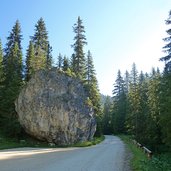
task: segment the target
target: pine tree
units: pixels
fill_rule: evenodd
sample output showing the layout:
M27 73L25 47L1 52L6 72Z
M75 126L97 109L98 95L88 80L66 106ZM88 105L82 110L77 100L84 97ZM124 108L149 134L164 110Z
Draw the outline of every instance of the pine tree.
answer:
M31 77L31 76L35 71L36 70L35 66L34 62L35 64L35 55L34 46L31 40L29 43L29 46L27 50L26 59L26 78L25 78L27 82Z
M128 131L134 135L135 135L136 139L138 136L138 121L139 123L138 119L138 115L140 111L140 99L138 85L138 71L137 71L135 63L133 63L132 69L130 77L130 81L128 98L129 104L129 111L127 115L127 127Z
M8 38L7 36L7 43L5 49L5 54L3 60L4 79L3 84L3 93L2 108L1 108L3 115L4 130L8 132L11 136L16 134L20 131L18 121L17 121L15 109L14 102L19 93L20 90L23 82L23 69L22 54L21 41L22 37L21 32L20 25L18 21L17 20L10 34Z
M48 42L47 54L47 58L46 61L47 59L46 64L46 69L51 69L52 67L53 62L52 53L52 48Z
M20 24L18 20L17 20L13 28L12 27L12 31L10 33L9 37L7 37L7 41L6 48L4 49L6 57L7 56L8 56L10 52L10 50L14 45L15 41L16 42L18 43L18 47L21 51L22 50L21 43L22 38Z
M0 39L0 85L2 83L3 73L3 53L1 41Z
M169 36L163 39L165 42L169 42L163 47L165 53L166 53L168 54L164 57L160 58L161 61L165 61L165 71L167 72L169 71L170 73L171 69L171 28L170 28L166 31L168 35ZM166 24L170 26L171 24L171 9L169 13L169 18L166 20Z
M165 69L162 79L161 77L160 92L160 113L160 125L162 129L163 138L163 142L169 146L171 149L171 133L170 135L171 129L171 114L170 116L171 110L171 96L170 98L171 90L171 28L170 28L166 31L169 37L164 38L164 41L168 43L163 47L164 51L167 55L164 57L160 58L161 61L165 61ZM166 23L169 27L171 24L171 11L170 9L168 20L167 18Z
M158 74L154 68L152 68L152 71L151 76L149 82L147 96L148 96L147 105L149 109L148 113L147 125L146 127L147 131L146 131L148 134L146 136L148 143L151 147L152 148L157 148L157 146L161 144L161 134L160 119L160 103L159 99L160 89L160 83L161 77L159 72Z
M14 48L14 44L17 43L18 45L18 49L19 49L18 53L19 55L17 56L20 56L22 50L21 43L22 38L20 24L18 20L17 20L13 28L12 27L12 31L11 31L9 36L7 37L7 41L6 46L4 50L5 54L3 60L4 69L6 70L7 69L8 57L10 56L11 50L12 49Z
M98 83L97 80L94 66L93 61L93 59L90 51L88 51L87 58L85 66L85 75L84 86L87 92L89 100L91 101L92 107L93 107L97 122L97 128L96 135L101 135L102 133L102 111L100 101L100 95L98 87Z
M35 32L34 36L31 37L31 39L34 45L35 55L35 70L43 69L47 68L51 68L52 62L52 58L51 53L52 49L50 45L49 44L48 37L48 33L46 29L45 23L43 19L44 18L40 18L35 26Z
M125 87L125 83L121 74L120 70L118 70L117 78L114 85L113 96L113 125L114 133L124 133L125 131L125 124L126 108L126 98Z
M141 71L139 76L138 79L138 87L139 103L139 110L137 114L137 135L136 137L139 142L145 145L148 141L146 137L147 137L147 118L148 120L147 115L149 113L149 109L147 104L148 98L147 94L148 90L148 80L145 76L143 72Z
M62 70L63 58L62 56L60 52L57 58L57 67L60 71L61 68Z
M65 55L63 61L63 67L62 65L63 71L67 71L69 68L69 60Z
M75 34L74 41L75 41L73 45L72 46L74 50L74 54L72 56L72 67L73 71L76 75L78 77L83 80L84 80L86 76L85 75L85 55L83 50L84 46L85 45L87 44L85 35L84 34L85 32L84 27L82 23L82 21L79 16L76 24L74 24L73 30L76 35Z
M0 39L0 121L1 119L2 112L2 108L1 104L2 106L3 94L3 83L2 85L4 76L3 69L3 53L1 41Z
M13 81L14 76L17 76L19 80L20 84L22 82L23 76L23 68L22 53L21 42L22 38L20 25L18 20L17 20L13 28L11 33L10 34L8 38L7 36L7 41L8 41L6 45L4 58L3 59L4 70L5 76L5 84L7 84L12 81L10 80L12 79Z
M112 106L111 97L107 96L104 103L103 114L102 124L103 126L103 132L105 135L110 134L114 133L113 132L112 127Z
M95 69L94 68L93 59L90 51L88 51L86 63L86 73L85 71L86 76L85 79L86 77L84 84L88 93L88 95L90 99L91 100L96 114L100 113L99 112L100 106L100 94L98 88L98 83L96 77Z
M70 67L72 72L76 71L76 67L75 54L72 54L70 61Z
M126 70L124 79L125 85L125 93L128 94L129 88L130 77L129 79L130 76L128 70L127 72Z
M88 85L93 84L91 83L97 84L97 81L95 71L93 62L92 55L89 49L87 56L86 67L86 82Z
M159 121L162 131L162 135L163 143L164 143L171 148L171 116L171 95L170 97L171 91L171 74L164 74L162 78L161 77L160 89L160 93L159 97L160 103L160 121Z

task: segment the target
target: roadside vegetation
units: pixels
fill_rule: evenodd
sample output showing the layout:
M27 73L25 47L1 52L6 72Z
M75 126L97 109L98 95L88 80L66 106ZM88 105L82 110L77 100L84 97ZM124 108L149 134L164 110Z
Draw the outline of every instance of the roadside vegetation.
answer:
M133 170L134 171L171 171L171 153L166 153L157 154L157 153L153 155L151 159L146 156L148 155L144 153L142 149L138 148L133 142L130 136L120 135L119 137L125 142L133 155L132 160L131 158L131 163L130 163Z
M77 147L86 147L98 144L102 142L105 138L105 137L106 136L102 135L99 137L94 137L93 140L89 141L88 141L77 143L74 145L72 146Z
M5 149L15 148L24 147L32 147L47 148L51 148L68 147L86 147L98 144L102 142L105 138L103 135L99 137L95 137L90 141L81 142L71 145L64 146L60 146L50 143L39 141L25 134L25 136L21 139L11 138L7 137L0 132L0 150Z
M47 144L49 143L39 141L31 137L30 137L25 134L25 136L20 139L16 138L12 138L8 137L2 133L0 131L0 150L5 149L15 148L24 147L51 147L51 146Z
M160 58L160 61L165 61L165 66L162 72L157 68L152 68L151 73L145 73L142 71L138 71L135 63L133 63L131 71L125 71L125 74L121 73L121 70L118 70L117 76L113 88L113 94L112 98L107 96L104 101L104 105L102 121L102 129L104 134L127 135L131 135L134 140L144 146L148 149L153 152L153 156L150 161L142 151L142 150L137 148L127 136L120 136L128 145L133 154L132 166L135 171L171 171L171 95L170 97L171 91L171 10L170 10L168 19L165 22L169 29L165 31L167 32L167 37L163 39L165 43L163 50L165 52L165 56Z

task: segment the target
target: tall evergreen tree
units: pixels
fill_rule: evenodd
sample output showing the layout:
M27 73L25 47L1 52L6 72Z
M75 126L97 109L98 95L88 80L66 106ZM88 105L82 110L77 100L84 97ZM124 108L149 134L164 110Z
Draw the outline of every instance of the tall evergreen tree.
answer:
M1 104L2 106L3 94L3 83L2 85L4 76L3 69L3 53L1 41L0 39L0 119L1 120L2 112L2 108Z
M85 75L86 73L85 81L84 83L89 97L92 102L96 115L97 114L99 113L100 105L100 94L98 88L98 84L95 71L93 61L93 59L90 51L88 51L86 63L86 70Z
M171 90L171 28L170 28L166 31L169 37L164 38L164 41L168 43L163 47L164 51L167 55L164 57L160 58L161 61L165 61L165 71L162 78L161 77L160 96L160 114L161 112L160 121L160 125L162 129L163 138L163 142L166 143L171 149L171 133L170 135L171 129L171 114L170 116L171 110L171 96L170 98ZM171 11L170 9L168 19L166 20L166 24L169 26L171 26Z
M62 69L63 62L63 58L60 52L57 58L57 67L58 69Z
M65 55L63 61L63 67L62 65L63 71L67 71L69 68L69 60Z
M52 53L52 48L48 42L47 53L46 65L46 69L51 69L52 67L53 62Z
M135 63L133 63L133 64L130 77L130 87L128 96L129 106L129 111L127 115L127 125L128 131L135 135L137 139L138 133L138 115L140 111L140 99L138 85L138 71L137 71Z
M162 135L163 143L170 147L171 150L171 133L170 135L171 129L171 95L170 97L171 91L171 74L169 73L164 73L163 77L161 78L160 87L160 92L159 96L160 104L160 121L159 121L162 131Z
M83 48L85 47L83 46L87 44L85 35L84 34L85 32L83 24L81 19L80 18L79 16L78 18L77 23L74 24L73 30L76 35L75 34L74 41L75 41L73 45L72 46L74 50L74 54L71 56L73 57L72 60L73 67L72 65L73 70L77 77L78 77L83 80L84 80L86 76L85 75L85 56Z
M27 82L31 77L31 76L34 72L36 70L35 65L35 55L34 46L31 40L29 43L29 46L27 50L26 59L26 74L25 78Z
M76 67L75 54L72 54L70 62L70 67L72 72L76 71Z
M151 147L152 148L157 148L157 146L161 144L161 134L160 119L160 103L159 99L160 91L160 83L161 77L159 72L158 74L154 68L152 68L151 79L150 77L148 88L147 97L148 95L147 105L149 109L148 113L147 124L146 129L148 133L146 136L148 143Z
M128 94L129 88L130 77L129 79L130 75L128 71L127 72L126 70L124 79L125 85L125 93Z
M118 70L117 78L114 85L113 96L113 125L114 133L124 133L125 131L125 125L126 109L126 98L125 87L125 83L121 74L120 70Z
M21 43L22 40L21 29L20 25L19 20L17 20L13 28L12 27L12 31L11 31L9 36L7 38L7 42L6 46L4 50L5 51L5 55L8 56L10 52L10 49L15 45L13 44L17 42L18 43L18 47L21 51L22 50Z
M6 72L7 67L8 63L8 58L9 58L11 54L10 54L12 49L14 48L14 44L16 44L17 42L18 46L18 57L22 54L21 51L22 51L21 42L22 40L21 29L19 21L17 20L13 28L12 27L12 31L11 31L9 36L7 37L7 41L6 46L4 50L5 54L3 59L4 71ZM20 58L19 61L21 61Z
M52 62L51 50L52 51L50 44L49 46L48 36L48 33L46 29L45 23L43 19L44 18L40 18L35 26L35 32L34 36L31 37L31 39L34 45L35 55L35 70L37 70L45 68L51 68Z
M148 80L145 76L143 72L141 71L139 76L138 79L138 86L139 108L139 112L138 110L136 118L137 120L137 126L136 130L137 128L137 133L136 138L140 143L145 144L147 141L147 137L146 139L147 135L146 136L147 132L147 114L149 113L149 109L147 104L148 98L147 94L148 90Z
M9 37L7 37L7 43L5 49L5 54L3 60L5 76L5 81L7 85L14 77L14 75L17 76L21 84L23 77L23 68L22 53L21 42L22 38L20 25L18 19L12 29L12 33L11 31Z
M96 135L98 135L102 133L102 112L100 100L100 95L98 87L98 83L97 80L94 66L93 61L92 55L90 51L88 51L87 58L85 66L85 76L84 85L87 92L89 98L92 104L95 114L97 122L97 128Z
M3 119L5 124L4 127L6 127L6 131L10 130L10 132L7 132L12 135L16 134L18 130L19 131L18 127L19 125L16 118L16 114L15 109L14 102L21 88L23 80L23 67L22 54L21 41L22 37L21 32L20 25L18 21L17 20L10 34L8 38L7 36L7 43L5 49L5 54L3 60L4 77L3 86L3 96L2 105Z
M168 54L164 57L160 58L161 61L165 61L165 71L169 71L170 73L171 69L171 28L170 28L166 31L168 35L169 36L163 39L166 43L167 41L167 43L163 48L165 53L166 53ZM171 24L171 10L170 10L168 19L166 20L166 24L170 26Z
M103 133L106 134L111 134L113 133L112 120L112 104L111 97L107 96L104 103L103 114L102 124L103 126Z
M1 41L0 39L0 85L2 83L3 73L3 53Z
M89 49L87 56L86 65L86 83L89 85L95 83L93 84L97 84L97 81L95 71L93 62L92 55Z

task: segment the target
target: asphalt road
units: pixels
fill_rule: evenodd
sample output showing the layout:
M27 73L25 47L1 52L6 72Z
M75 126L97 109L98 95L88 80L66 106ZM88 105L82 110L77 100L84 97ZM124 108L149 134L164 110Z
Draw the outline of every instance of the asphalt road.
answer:
M117 137L113 136L106 136L105 140L100 144L94 146L83 148L60 148L50 149L48 148L44 149L36 148L20 148L8 150L0 150L0 171L130 171L127 165L128 163L126 159L127 154L124 143Z

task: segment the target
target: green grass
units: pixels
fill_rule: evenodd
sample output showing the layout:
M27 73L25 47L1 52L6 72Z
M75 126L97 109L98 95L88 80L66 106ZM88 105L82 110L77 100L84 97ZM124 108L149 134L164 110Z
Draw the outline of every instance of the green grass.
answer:
M133 156L132 160L131 161L131 165L133 170L136 171L171 171L171 153L165 153L158 155L157 154L152 157L152 159L149 159L145 153L139 148L135 145L133 143L129 136L128 136L123 135L119 136L127 145L131 152L132 152Z
M87 141L74 144L73 147L86 147L98 144L102 142L105 138L103 134L102 136L98 137L94 137L92 141Z
M48 147L52 148L61 147L85 147L97 144L104 140L104 136L98 137L94 137L92 141L89 141L77 143L73 145L61 146L57 146L59 145L52 146L45 142L42 142L28 136L27 136L24 138L20 140L19 140L12 138L8 138L4 136L0 133L0 150L5 149L15 148L22 147L45 147L43 148L47 147L48 149Z
M15 148L22 147L51 147L45 142L41 142L32 138L28 138L28 137L22 140L18 140L14 138L11 138L3 137L1 134L0 139L0 150L5 149Z

